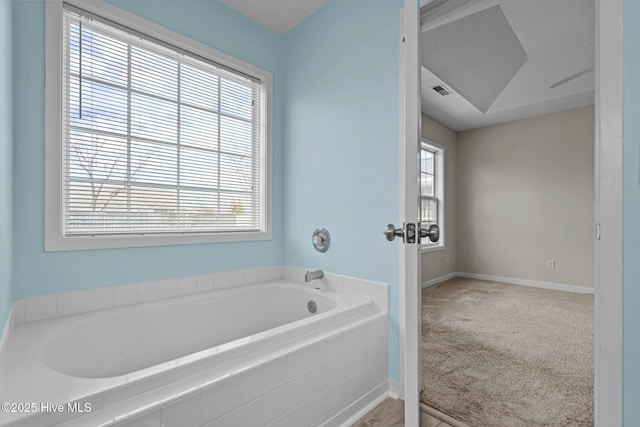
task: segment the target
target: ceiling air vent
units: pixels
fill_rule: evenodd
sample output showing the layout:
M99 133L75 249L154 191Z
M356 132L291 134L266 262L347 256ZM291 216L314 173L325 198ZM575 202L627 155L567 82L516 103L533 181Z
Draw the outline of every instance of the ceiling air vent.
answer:
M450 93L450 91L445 88L445 87L441 85L439 85L432 87L432 89L439 94L443 96L449 95Z

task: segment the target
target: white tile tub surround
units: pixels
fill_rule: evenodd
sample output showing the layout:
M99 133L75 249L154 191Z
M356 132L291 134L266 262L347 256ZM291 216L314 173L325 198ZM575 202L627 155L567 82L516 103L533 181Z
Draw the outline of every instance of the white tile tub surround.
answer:
M179 296L179 279L168 279L166 280L162 280L158 281L158 299L164 299L171 298Z
M261 379L258 387L253 383L254 395L247 396L246 391L234 391L233 400L218 398L212 400L223 402L218 405L208 404L202 406L202 411L212 411L201 415L202 423L193 425L222 426L229 425L230 420L239 425L267 425L271 426L316 425L321 421L325 422L335 415L336 408L348 401L347 393L357 390L363 405L386 391L387 365L387 337L388 287L384 284L326 272L322 279L304 283L305 268L282 266L269 266L260 268L129 284L15 299L0 350L0 375L6 367L2 363L8 359L5 354L10 346L12 328L22 323L149 302L281 278L324 290L355 295L374 301L381 312L385 313L384 318L376 327L369 327L367 334L346 330L311 345L309 349L301 348L290 355L260 362ZM136 418L118 422L118 425L172 425L173 412L182 410L180 405L164 407L151 411L141 411L138 403L132 401L130 414L136 414ZM226 386L212 387L197 393L199 399L230 386L235 390L242 390L242 385L235 380L229 380ZM362 388L365 376L367 388L376 383L375 391ZM359 407L354 396L351 403L355 409ZM366 339L383 333L384 338ZM161 400L176 400L174 395ZM252 382L258 381L255 372ZM107 420L106 425L115 425ZM333 425L341 424L336 420Z
M13 326L14 326L16 315L16 305L14 304L9 314L9 317L6 322L2 331L2 335L0 337L0 378L6 378L6 372L8 368L9 356L9 350L11 346ZM0 381L0 397L3 393L5 384L5 381Z
M87 305L87 312L107 309L113 307L113 287L107 287L105 288L100 288L90 289L86 291Z
M164 299L227 288L233 285L242 285L273 280L281 278L282 266L268 266L260 268L177 278L128 284L53 294L39 295L31 297L18 298L14 302L14 310L12 318L13 324L40 320L81 313L156 301Z
M374 300L380 309L387 310L388 304L388 286L383 283L372 281L331 273L325 273L322 279L318 279L306 284L320 289L360 296L369 300ZM305 274L309 269L287 266L282 267L282 278L288 280L305 284L304 280Z
M162 426L166 427L225 426L336 426L343 425L345 421L387 393L387 313L376 308L351 319L324 325L312 334L266 348L259 354L251 354L227 364L215 364L196 374L181 375L175 380L143 393L122 397L116 390L108 405L95 406L95 411L73 419L47 419L47 425L57 425L65 427L95 426Z
M11 319L11 324L42 320L62 316L156 301L164 299L223 289L234 286L263 282L281 278L326 290L360 296L375 301L379 308L387 311L388 301L388 288L385 284L326 272L322 279L308 283L304 283L304 275L307 269L287 266L268 266L258 268L161 280L136 283L53 294L40 295L15 299Z
M186 294L226 288L250 280L260 281L283 278L308 286L359 296L375 303L371 311L354 319L324 326L311 336L262 351L248 353L230 365L216 366L196 375L172 376L156 389L128 395L116 391L90 414L90 425L115 426L170 425L218 426L237 425L292 426L341 425L350 417L388 392L387 373L388 287L383 284L327 273L323 279L304 284L305 269L277 266L271 266L250 271L230 272L132 284L19 299L14 302L11 318L12 325L84 311L92 311L171 298ZM84 417L57 419L63 427L86 426L88 420Z
M24 300L17 301L14 301L0 338L0 380L0 397L4 391L4 387L6 383L5 379L9 363L9 353L11 346L14 332L13 332L16 325L24 322L24 313L25 309Z
M25 298L24 301L25 314L24 319L26 322L40 320L55 317L57 316L57 298L55 294L50 294L46 295L41 295Z
M341 329L335 330L314 340L310 340L294 349L283 348L277 353L266 355L261 359L248 364L237 374L226 375L197 390L169 400L157 395L157 400L167 403L149 407L146 411L132 411L132 416L120 418L115 422L101 421L100 425L124 427L155 426L173 427L252 426L338 426L352 413L356 412L388 389L387 381L386 315L379 315ZM67 427L81 426L85 421L80 418L60 425ZM354 343L345 344L355 336L362 337Z

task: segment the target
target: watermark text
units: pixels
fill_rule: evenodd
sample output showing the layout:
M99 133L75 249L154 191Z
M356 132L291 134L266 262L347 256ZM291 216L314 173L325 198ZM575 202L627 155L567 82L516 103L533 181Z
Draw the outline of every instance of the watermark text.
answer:
M62 404L50 402L3 402L0 406L0 410L5 413L87 413L91 412L91 403L87 402L69 402L65 404Z

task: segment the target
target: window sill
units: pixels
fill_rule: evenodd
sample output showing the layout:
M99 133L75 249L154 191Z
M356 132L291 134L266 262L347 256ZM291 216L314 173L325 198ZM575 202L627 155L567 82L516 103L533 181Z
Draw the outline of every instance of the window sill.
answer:
M142 247L214 243L235 242L248 241L271 240L272 236L271 231L257 232L215 233L189 234L182 235L168 234L129 236L118 236L74 237L62 238L58 236L46 236L45 243L45 252L76 250Z
M437 245L422 245L420 249L421 254L422 253L427 253L441 251L445 250L445 245L443 244L439 244Z

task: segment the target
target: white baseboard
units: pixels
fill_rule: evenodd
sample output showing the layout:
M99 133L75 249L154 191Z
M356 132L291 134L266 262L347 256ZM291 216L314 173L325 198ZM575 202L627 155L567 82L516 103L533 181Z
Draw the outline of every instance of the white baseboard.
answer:
M400 386L398 382L392 380L388 380L389 388L389 396L395 399L402 399L402 395L400 390Z
M348 427L353 425L386 399L386 398L390 397L394 399L399 399L399 385L397 381L387 380L371 391L342 412L323 425L323 427L334 425L339 425L339 427ZM348 419L344 420L345 415L349 413L353 413ZM367 404L363 408L362 404ZM354 414L353 410L357 410Z
M440 283L453 278L457 277L459 273L455 272L446 275L435 278L421 283L421 287L424 288Z
M536 281L523 279L511 278L488 275L462 272L457 272L454 277L460 277L491 281L500 282L516 285L533 287L554 290L585 294L594 294L595 290L591 288L557 283Z
M353 425L388 397L389 397L389 382L385 381L354 402L345 409L329 420L321 425L328 427L331 426L348 427Z

